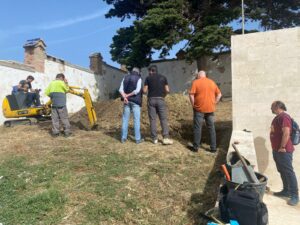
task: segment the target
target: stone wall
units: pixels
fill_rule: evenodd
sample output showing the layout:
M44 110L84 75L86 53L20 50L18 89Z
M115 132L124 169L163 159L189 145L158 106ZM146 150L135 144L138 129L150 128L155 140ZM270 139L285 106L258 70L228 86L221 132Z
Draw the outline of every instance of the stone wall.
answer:
M157 65L159 73L160 73L166 76L168 80L171 92L176 93L180 92L185 94L189 90L192 81L195 77L194 73L197 68L196 61L190 64L183 60L167 60L153 61L152 65ZM210 57L205 57L204 60L206 67L208 77L214 80L220 88L222 92L223 96L227 97L231 96L231 58L230 53L224 53L214 60ZM142 69L143 78L145 78L147 74L147 67Z
M246 129L252 131L258 162L259 170L268 174L273 174L276 170L272 158L272 151L269 139L270 124L274 116L270 111L271 103L275 100L281 100L286 104L289 114L300 122L300 116L299 112L300 104L300 94L299 90L300 82L299 72L300 58L300 28L288 29L234 36L232 38L232 89L233 111L233 130L242 130ZM276 176L276 180L270 179L271 184L281 179Z

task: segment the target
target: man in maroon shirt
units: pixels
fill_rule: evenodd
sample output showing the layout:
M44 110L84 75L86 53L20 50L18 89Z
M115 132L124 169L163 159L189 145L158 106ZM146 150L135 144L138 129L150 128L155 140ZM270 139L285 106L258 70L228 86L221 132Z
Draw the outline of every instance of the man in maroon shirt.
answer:
M280 101L274 101L271 106L272 113L276 115L271 124L270 139L273 151L273 156L277 169L280 174L282 180L283 186L283 190L279 192L274 192L273 195L280 197L290 197L288 204L294 206L298 204L299 200L297 179L293 168L292 163L294 147L291 141L290 135L292 128L292 123L291 118L286 112L286 107L284 103Z

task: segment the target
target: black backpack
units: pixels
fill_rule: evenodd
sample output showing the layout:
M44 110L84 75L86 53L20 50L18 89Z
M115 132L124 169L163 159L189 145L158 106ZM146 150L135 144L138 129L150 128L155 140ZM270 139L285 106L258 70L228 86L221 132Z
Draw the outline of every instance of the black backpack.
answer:
M291 140L293 145L298 145L300 142L300 131L299 126L295 120L293 119L291 119L292 123L292 125Z
M219 204L220 214L221 220L227 223L232 219L238 221L239 225L268 225L268 211L266 205L260 201L259 194L253 189L244 188L241 190L230 189L226 195L223 187L221 198Z

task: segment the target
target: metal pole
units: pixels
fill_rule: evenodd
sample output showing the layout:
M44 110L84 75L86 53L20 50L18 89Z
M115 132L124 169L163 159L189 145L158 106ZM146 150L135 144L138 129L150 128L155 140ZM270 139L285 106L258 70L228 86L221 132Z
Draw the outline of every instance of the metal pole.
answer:
M242 34L244 34L245 24L244 10L244 0L242 0Z

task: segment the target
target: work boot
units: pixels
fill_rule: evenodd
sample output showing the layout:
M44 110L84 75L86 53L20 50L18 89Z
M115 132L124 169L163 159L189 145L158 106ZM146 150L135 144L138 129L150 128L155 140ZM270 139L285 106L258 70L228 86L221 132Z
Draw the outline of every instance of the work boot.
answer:
M162 140L163 145L172 145L173 143L173 141L171 139L167 138L163 138L163 142Z
M273 192L273 195L277 197L287 197L287 198L292 196L290 195L289 191L285 190L283 190L279 192Z
M198 152L198 148L195 147L192 143L188 143L187 146L188 149L193 152Z
M59 133L51 133L51 136L54 138L59 137Z
M296 206L297 205L299 201L299 197L297 196L292 196L288 202L287 204L292 206Z
M73 135L71 134L73 133L64 133L64 137L67 138Z

